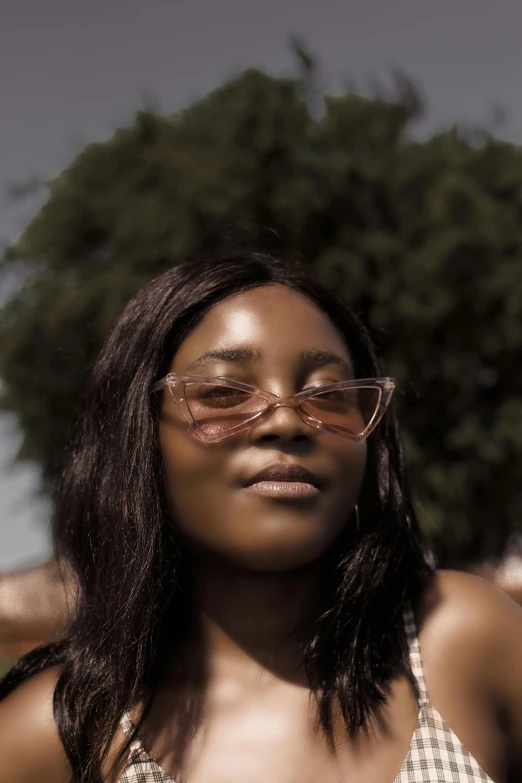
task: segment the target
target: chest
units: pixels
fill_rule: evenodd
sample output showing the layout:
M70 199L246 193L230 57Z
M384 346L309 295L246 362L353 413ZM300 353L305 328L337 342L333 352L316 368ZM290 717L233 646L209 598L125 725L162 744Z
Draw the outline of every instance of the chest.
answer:
M315 703L308 692L267 693L253 695L247 700L209 705L204 720L185 750L181 771L176 757L174 736L165 731L143 741L147 751L170 777L181 783L299 783L364 783L393 783L407 754L417 720L418 707L407 683L401 680L393 686L388 703L369 731L353 740L349 740L340 714L334 717L334 748L330 747L318 723Z

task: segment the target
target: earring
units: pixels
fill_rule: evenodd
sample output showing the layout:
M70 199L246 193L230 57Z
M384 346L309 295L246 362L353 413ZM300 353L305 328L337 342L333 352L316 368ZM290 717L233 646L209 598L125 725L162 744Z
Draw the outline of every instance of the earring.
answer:
M358 504L355 505L356 525L356 529L357 533L359 532L360 528L360 522L359 509Z

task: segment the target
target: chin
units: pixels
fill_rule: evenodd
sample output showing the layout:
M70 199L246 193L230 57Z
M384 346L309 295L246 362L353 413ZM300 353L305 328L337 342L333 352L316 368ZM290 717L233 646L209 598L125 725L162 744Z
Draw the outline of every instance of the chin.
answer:
M318 563L334 541L318 540L293 541L284 546L280 540L276 545L272 542L268 542L263 545L257 544L255 548L251 547L236 547L232 550L222 553L227 561L239 568L254 571L272 573L308 568Z

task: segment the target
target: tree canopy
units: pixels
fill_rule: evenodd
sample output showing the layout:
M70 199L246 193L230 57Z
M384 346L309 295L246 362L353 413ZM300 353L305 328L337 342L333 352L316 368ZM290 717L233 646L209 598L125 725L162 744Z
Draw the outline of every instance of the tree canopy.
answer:
M522 149L485 133L472 140L454 128L419 142L409 131L420 107L414 88L403 82L393 95L369 98L353 93L320 96L322 111L311 112L306 79L275 78L251 69L171 117L141 110L130 127L118 129L108 141L88 145L59 176L48 183L48 199L17 243L6 251L2 270L18 269L24 280L0 313L0 373L4 382L0 405L18 416L24 438L18 458L38 461L49 489L60 470L85 374L106 332L132 292L170 266L202 254L234 233L238 224L271 228L285 246L285 253L305 258L324 281L341 293L370 327L391 373L399 380L396 403L404 434L420 519L434 538L444 563L459 565L501 552L510 536L521 532L522 504L519 474L522 450Z

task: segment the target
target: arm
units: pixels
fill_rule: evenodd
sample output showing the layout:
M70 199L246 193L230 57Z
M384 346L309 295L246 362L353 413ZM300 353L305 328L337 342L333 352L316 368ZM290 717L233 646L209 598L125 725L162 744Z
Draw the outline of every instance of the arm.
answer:
M442 570L419 606L419 619L422 629L419 635L431 700L470 751L492 777L515 783L522 780L522 609L492 584L469 574Z
M63 747L55 722L53 710L53 695L60 672L59 667L47 670L25 682L0 703L0 783L71 783L72 770ZM128 753L120 754L127 743L127 738L120 726L110 744L107 756L102 762L102 783L118 783L128 760Z
M495 642L494 657L498 664L491 667L492 686L498 694L499 704L505 709L506 725L506 735L508 751L508 781L522 781L522 608L499 594L495 596L494 603L491 607L491 635Z

